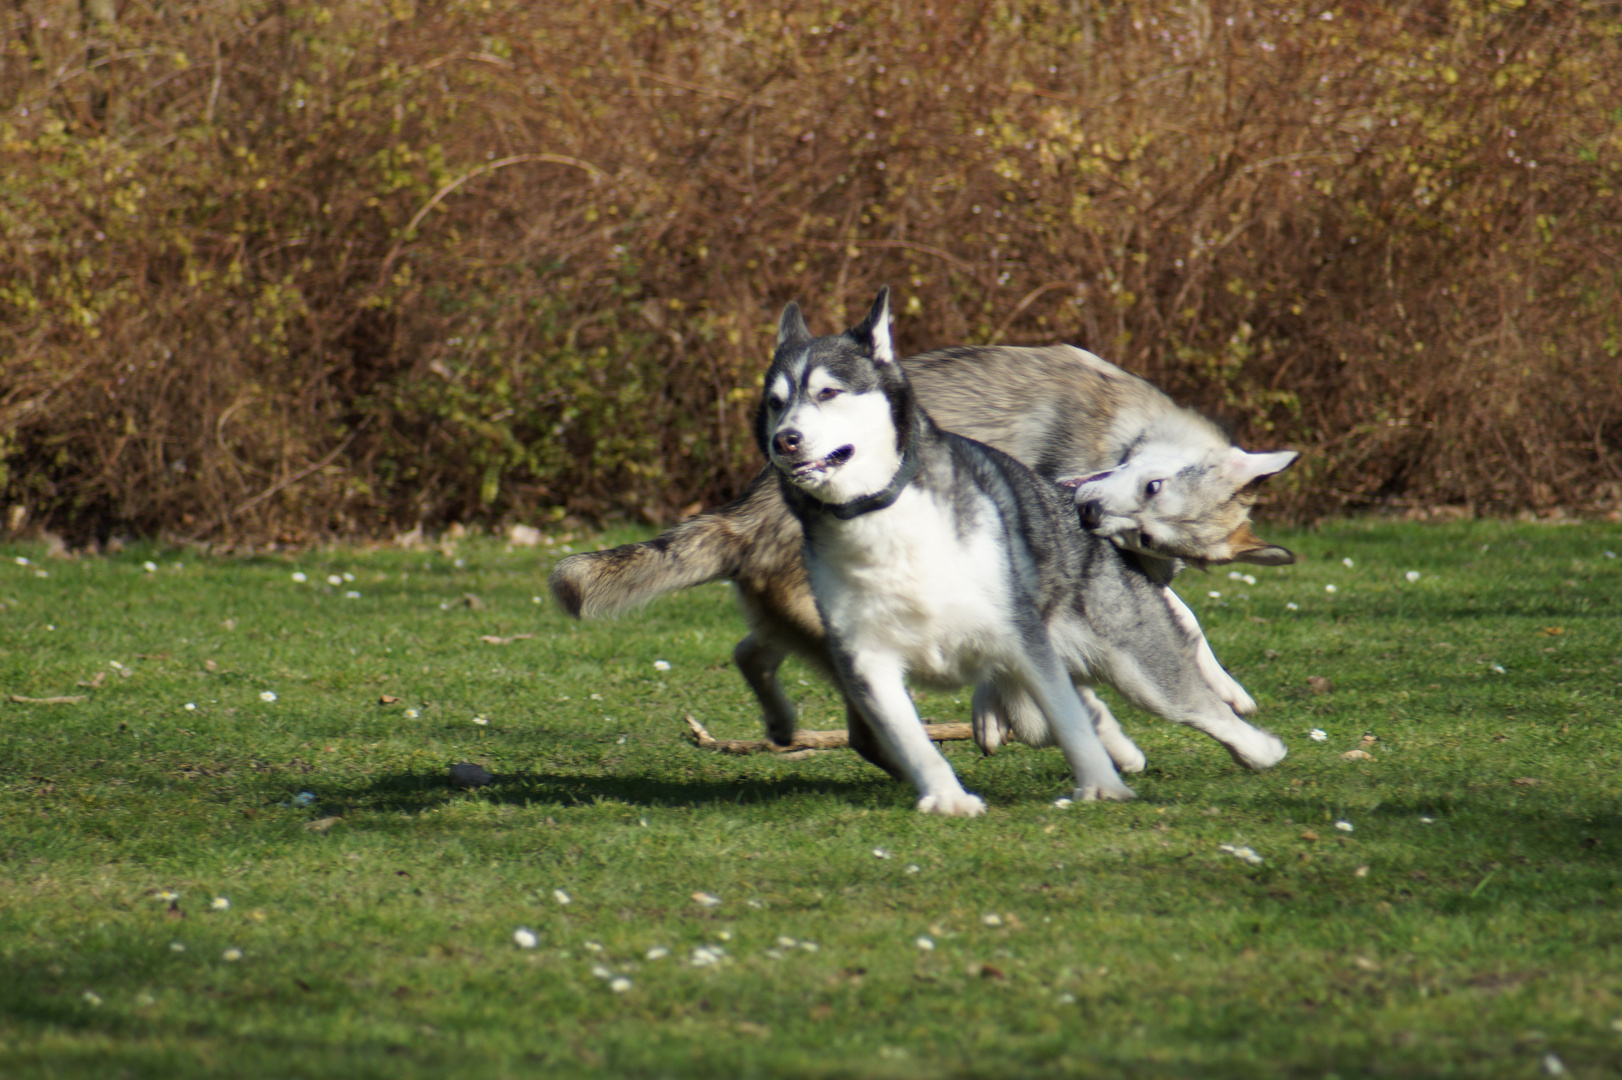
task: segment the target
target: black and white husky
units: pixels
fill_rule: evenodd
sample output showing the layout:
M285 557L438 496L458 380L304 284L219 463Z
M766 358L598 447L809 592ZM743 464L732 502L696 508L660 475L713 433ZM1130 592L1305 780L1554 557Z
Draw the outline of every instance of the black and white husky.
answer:
M887 288L860 324L842 334L813 339L795 303L785 308L757 422L757 437L777 472L783 498L803 528L805 565L840 688L876 742L877 755L920 792L920 811L969 816L984 812L984 801L965 791L920 724L905 683L983 686L976 694L1030 695L1047 727L1026 741L1059 744L1074 774L1076 800L1132 799L1116 768L1141 768L1142 755L1084 686L1105 681L1144 709L1206 731L1248 768L1266 768L1286 756L1281 741L1241 720L1234 705L1251 706L1248 697L1215 661L1190 613L1136 555L1077 529L1073 495L989 446L940 430L919 405L891 347Z

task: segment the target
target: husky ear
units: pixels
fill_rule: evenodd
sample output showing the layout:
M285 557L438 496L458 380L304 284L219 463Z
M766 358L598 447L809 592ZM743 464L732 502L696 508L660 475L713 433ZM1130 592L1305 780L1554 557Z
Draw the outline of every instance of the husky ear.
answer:
M1255 535L1247 521L1238 527L1227 539L1231 554L1232 561L1267 566L1289 565L1296 561L1296 555L1288 549L1267 543Z
M802 315L800 307L796 302L790 301L785 308L780 319L776 344L780 348L787 343L811 340L811 335Z
M1232 483L1235 488L1241 488L1282 471L1290 466L1300 455L1294 451L1248 453L1234 446L1220 464L1221 475Z
M849 331L850 336L860 342L869 346L873 361L880 366L893 363L895 359L889 327L888 285L881 287L871 309L862 322Z

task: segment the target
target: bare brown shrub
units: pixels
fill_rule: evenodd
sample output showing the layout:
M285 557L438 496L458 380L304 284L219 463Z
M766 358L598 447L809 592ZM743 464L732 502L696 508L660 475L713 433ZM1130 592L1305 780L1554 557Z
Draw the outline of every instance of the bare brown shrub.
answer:
M17 0L0 17L0 476L11 523L45 522L81 536L118 529L213 538L304 537L563 511L660 519L731 492L757 467L747 423L780 304L797 297L823 331L843 322L884 281L897 287L900 345L1068 340L1100 352L1230 423L1245 445L1307 450L1275 498L1299 516L1373 505L1465 504L1484 514L1557 506L1615 508L1622 490L1622 317L1619 313L1622 15L1604 4L1265 5L1251 2L715 3L185 3Z

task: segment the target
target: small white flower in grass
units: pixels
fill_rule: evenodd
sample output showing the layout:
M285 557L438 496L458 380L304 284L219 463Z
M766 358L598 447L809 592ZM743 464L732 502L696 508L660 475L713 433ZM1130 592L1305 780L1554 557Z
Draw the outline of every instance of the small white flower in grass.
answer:
M345 597L351 599L358 599L362 597L360 591L350 590L345 592Z
M763 955L770 959L777 960L782 960L784 957L784 953L776 949L768 949L764 951Z
M567 905L571 903L572 899L569 893L560 888L555 888L552 894L555 901L561 905Z
M488 726L489 720L481 714L473 716L472 723L479 726Z
M519 927L513 933L513 940L520 948L528 950L537 948L539 943L539 937L534 931L526 927Z
M25 566L30 565L30 561L27 557L17 556L14 560L15 564L19 566Z
M93 991L87 990L82 993L82 999L89 1005L93 1007L100 1007L103 1003L103 999Z
M1334 827L1338 830L1346 832L1350 832L1354 831L1354 827L1352 823L1344 819L1341 819L1334 822Z
M917 864L908 864L905 868L905 873L912 875L917 874L921 872L921 867Z
M194 702L189 702L185 703L184 708L187 711L195 711L197 707Z
M1346 557L1341 560L1344 566L1349 569L1354 566L1354 561L1350 557Z
M222 953L222 959L228 962L236 962L242 959L243 953L241 949L233 947L225 949Z
M1555 1052L1547 1052L1540 1061L1541 1071L1547 1076L1562 1076L1566 1074L1566 1069L1561 1058Z
M1310 738L1316 742L1322 742L1327 740L1327 734L1322 729L1314 728L1308 732Z
M342 574L342 580L346 582L353 582L355 578L354 574L350 572L346 572Z
M600 943L593 941L586 941L582 943L582 947L587 951L594 954L603 954L604 948Z
M697 947L692 950L690 957L691 966L700 967L714 966L720 962L720 954L707 947Z
M227 898L222 896L218 896L213 898L210 904L211 910L218 911L225 911L231 909L231 901Z
M542 598L539 596L532 596L532 603L538 605L542 603Z
M153 900L166 903L178 900L181 894L174 890L165 888L156 891L150 894Z
M665 660L655 660L653 666L657 671L666 672L671 671L671 666L669 662Z
M177 942L171 942L169 946L170 951L178 953L185 952L187 947L184 943L176 941Z
M415 719L420 717L420 711L415 708L409 708L405 711L404 716L409 719Z
M296 571L291 574L292 580L296 583L305 583L308 579L307 575L301 571Z
M891 858L891 854L888 850L881 848L875 848L871 851L874 857L882 860Z
M1367 865L1360 865L1354 872L1354 876L1358 878L1364 878L1368 876L1369 868Z
M784 949L792 949L797 947L799 943L796 939L786 935L780 935L775 939L775 943L780 947Z
M935 950L935 943L933 939L927 936L920 936L915 939L914 945L919 949L926 952Z
M1264 862L1263 858L1249 846L1236 846L1228 844L1219 845L1219 850L1233 855L1243 861L1252 865L1259 865Z
M613 974L611 970L605 966L599 964L592 966L591 974L597 978L606 980L612 978Z
M632 989L633 983L628 977L621 976L612 979L609 984L610 990L615 993L620 994L625 993Z
M718 897L707 892L696 892L691 895L691 899L703 906L708 908L712 908L721 904L722 900Z
M1613 559L1617 558L1617 554L1613 552L1608 550L1603 553L1606 558Z
M262 701L269 703L278 700L278 696L274 691L266 690L261 692L259 696Z
M1299 605L1293 602L1287 602L1285 606L1288 611L1299 611Z
M1418 819L1421 823L1428 824L1434 823L1435 818L1424 816L1420 816Z
M126 666L117 660L109 661L109 666L118 671L124 671Z
M766 905L764 901L754 898L746 900L747 905L753 909L763 909Z
M982 918L983 924L989 927L999 927L1003 925L1003 920L1000 915L993 913L987 913Z
M326 580L329 585L334 586L342 585L343 579L338 575L334 574L328 576Z
M1234 571L1230 571L1227 576L1231 580L1243 580L1245 576L1242 572L1236 570Z
M35 569L34 576L42 579L49 578L50 575L48 571L41 569Z
M670 956L670 951L667 947L657 946L647 950L644 957L649 961L656 961Z
M730 930L722 929L717 933L717 937L724 942L730 942L734 936Z
M1069 992L1060 992L1055 999L1056 1003L1063 1005L1067 1005L1074 1004L1077 1000L1074 994Z
M1253 575L1247 574L1243 576L1242 580L1248 585L1254 586L1258 583L1256 578Z
M1337 587L1333 584L1326 584L1325 589L1326 593L1333 594L1337 592Z
M1421 578L1421 572L1410 570L1404 574L1407 581L1411 583L1418 582Z
M1212 590L1207 592L1208 597L1214 599L1220 599L1223 594L1219 591Z
M810 941L802 941L799 947L804 951L812 953L818 952L820 948L818 943Z
M143 563L143 568L146 573L156 573L158 567L156 563L151 561L147 561Z
M1494 664L1490 666L1491 671L1497 674L1506 674L1506 670L1502 665Z
M1066 797L1062 797L1055 800L1053 804L1056 808L1063 809L1067 808L1072 805L1073 800Z
M602 701L603 699L600 693L594 693L590 695L590 700L597 701Z

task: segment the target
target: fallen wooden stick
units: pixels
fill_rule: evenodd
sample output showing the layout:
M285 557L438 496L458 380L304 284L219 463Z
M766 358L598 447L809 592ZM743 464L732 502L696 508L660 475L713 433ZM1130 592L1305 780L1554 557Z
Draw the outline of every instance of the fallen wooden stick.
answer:
M847 732L842 730L821 731L803 730L796 731L793 742L785 747L766 740L718 739L712 736L702 724L688 713L685 718L697 747L724 753L742 755L760 753L771 753L794 759L825 749L848 748L850 744ZM922 725L929 738L937 742L967 740L973 738L972 725L965 723L926 724Z
M31 704L77 704L88 700L88 696L81 695L36 698L13 694L8 697L12 703Z

